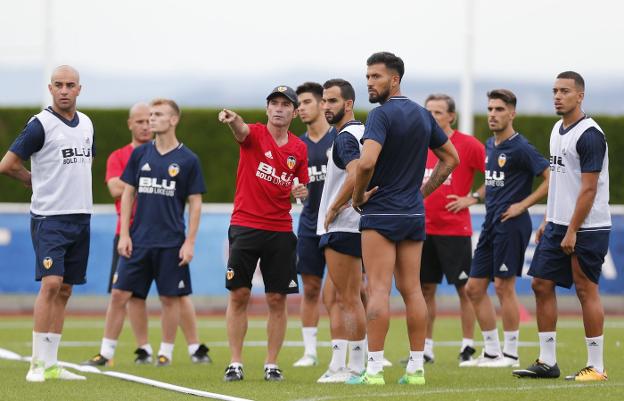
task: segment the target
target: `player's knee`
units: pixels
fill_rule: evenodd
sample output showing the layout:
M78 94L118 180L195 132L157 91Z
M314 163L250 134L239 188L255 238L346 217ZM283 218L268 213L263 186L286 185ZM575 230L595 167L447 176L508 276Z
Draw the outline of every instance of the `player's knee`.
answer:
M507 280L496 280L494 285L496 294L499 299L505 299L515 296L515 291L514 282Z
M230 291L229 298L229 302L231 306L239 308L242 307L246 307L249 301L251 292L247 287L241 287Z
M50 279L45 278L42 282L40 289L40 294L42 297L50 299L56 297L59 293L61 289L62 285L62 280Z
M118 307L123 306L127 303L131 296L131 293L129 292L116 289L111 290L111 304Z
M60 288L58 293L58 297L59 297L66 301L71 297L72 293L72 286L67 284L62 284Z
M429 302L435 299L436 287L438 287L434 284L426 283L421 283L421 287L423 295L426 301Z
M320 286L319 286L315 284L311 284L309 285L304 285L304 293L303 295L306 301L309 302L313 303L318 302L318 301L320 294Z
M163 307L171 308L176 306L179 305L179 297L173 296L160 296L160 301Z
M278 293L267 293L266 298L269 309L273 311L280 311L285 309L286 303L286 295Z
M531 283L531 287L536 297L541 297L549 295L552 291L551 286L546 280L543 280L538 278L534 278Z
M581 283L575 283L576 293L579 300L581 304L586 302L595 300L598 296L598 292L596 288L592 284L585 282Z

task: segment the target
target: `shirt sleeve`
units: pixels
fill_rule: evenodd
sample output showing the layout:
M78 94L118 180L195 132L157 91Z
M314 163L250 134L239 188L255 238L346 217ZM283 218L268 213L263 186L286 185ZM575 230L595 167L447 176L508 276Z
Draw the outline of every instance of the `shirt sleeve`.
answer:
M42 149L45 141L45 133L41 122L34 116L27 124L15 140L9 149L12 152L19 156L22 160L26 160L30 158L32 154L37 152Z
M601 171L607 146L605 135L594 127L589 127L579 138L576 145L576 149L580 159L581 173L599 172Z
M310 182L308 171L308 160L307 147L302 141L301 152L301 162L297 164L297 169L295 173L295 177L299 178L299 183L306 185Z
M448 141L448 137L444 131L440 127L431 113L427 112L431 128L431 135L429 145L429 149L435 149L440 147Z
M192 167L189 175L187 196L197 194L202 194L206 192L206 188L202 172L200 163L198 158L194 158Z
M123 172L120 178L124 182L135 187L138 187L138 173L137 175L139 160L143 152L142 147L136 147L133 151Z
M549 163L545 157L540 153L537 150L532 144L527 142L524 148L524 160L525 168L531 172L535 176L541 175L545 169L549 167Z
M366 139L371 139L377 142L383 146L385 141L386 136L389 129L389 122L383 111L382 112L379 107L370 112L367 118L365 129L361 142L363 144Z
M107 160L106 165L105 182L107 182L113 178L118 178L123 174L124 168L122 161L120 159L120 151L118 150L110 154Z
M333 145L332 158L337 167L344 170L349 163L360 158L360 146L355 136L348 132L343 132L336 137Z

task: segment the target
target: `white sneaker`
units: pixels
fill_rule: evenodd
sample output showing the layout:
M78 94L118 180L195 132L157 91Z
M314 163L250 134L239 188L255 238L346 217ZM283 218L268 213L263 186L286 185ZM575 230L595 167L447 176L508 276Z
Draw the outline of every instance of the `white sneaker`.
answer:
M383 367L389 367L393 366L393 363L384 357L383 363Z
M343 383L356 374L352 372L347 368L342 368L337 371L332 371L334 370L328 369L317 381L317 383Z
M480 367L482 364L491 362L492 361L496 360L503 357L501 355L497 355L493 356L485 353L484 349L479 357L471 359L472 360L463 361L459 363L459 367Z
M45 371L44 367L44 363L42 361L32 362L26 377L27 382L45 382L44 371Z
M519 361L519 357L503 353L503 355L499 355L498 357L493 359L489 358L488 360L484 360L477 366L480 367L498 368L513 367L519 367L520 365Z
M46 380L52 379L67 380L86 380L86 377L71 372L57 365L47 368L44 372L44 376Z
M316 356L314 355L310 355L304 354L302 357L293 364L293 367L310 367L315 366L318 364L318 360Z

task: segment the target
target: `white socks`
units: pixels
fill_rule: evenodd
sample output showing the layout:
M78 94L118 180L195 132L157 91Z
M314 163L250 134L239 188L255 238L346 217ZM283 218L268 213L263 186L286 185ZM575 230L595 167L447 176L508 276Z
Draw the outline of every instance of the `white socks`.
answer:
M332 357L329 365L329 369L333 371L337 371L346 367L346 360L348 345L348 340L337 339L331 341L332 347Z
M44 367L47 368L58 364L58 350L61 338L61 334L53 333L41 333L33 331L32 350L32 359L33 363L38 361L44 363Z
M496 356L501 354L500 345L497 329L494 329L489 331L483 331L482 334L483 335L485 352L486 353L491 356Z
M424 351L410 351L410 354L406 368L406 374L414 374L418 370L422 370L424 361Z
M317 356L317 327L302 327L302 334L304 345L304 354L311 356Z
M424 354L433 359L434 359L434 355L433 350L434 343L433 339L429 338L426 338L425 341L424 350Z
M104 339L103 337L101 346L100 353L103 357L110 360L114 357L115 351L117 344L117 340L113 340L105 338Z
M587 366L593 366L598 372L602 373L604 372L603 351L604 335L590 338L585 338L588 353Z
M374 375L379 373L383 371L384 351L378 351L374 352L368 351L368 360L366 372L370 375Z
M199 347L199 344L197 343L193 344L189 344L188 347L188 352L191 357L195 352L196 352Z
M160 348L158 352L158 356L163 356L167 357L171 362L172 359L172 355L174 347L174 344L170 343L166 343L162 342L160 345Z
M153 355L153 350L150 344L148 343L145 344L138 347L146 351L149 355Z
M366 343L366 339L358 341L349 341L349 358L348 367L352 372L361 373L365 368Z
M462 351L468 346L472 347L474 350L474 340L471 338L462 338L462 342L460 350L460 352Z
M518 356L519 329L515 331L504 331L504 342L503 353L516 357Z
M47 333L41 333L32 331L32 363L39 361L45 362L45 351L47 347Z
M544 363L550 366L554 366L556 363L556 331L550 332L538 332L540 348L539 360Z

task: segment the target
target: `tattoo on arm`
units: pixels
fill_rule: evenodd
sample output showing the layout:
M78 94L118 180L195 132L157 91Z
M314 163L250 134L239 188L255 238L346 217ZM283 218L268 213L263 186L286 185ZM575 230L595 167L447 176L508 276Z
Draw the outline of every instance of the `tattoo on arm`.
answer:
M447 165L443 162L439 161L436 165L429 179L426 183L422 188L423 197L427 197L441 185L444 183L453 170L453 168Z

